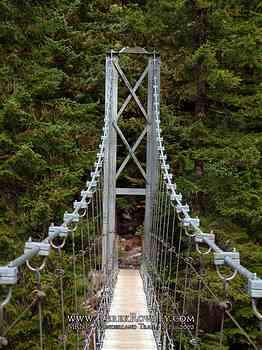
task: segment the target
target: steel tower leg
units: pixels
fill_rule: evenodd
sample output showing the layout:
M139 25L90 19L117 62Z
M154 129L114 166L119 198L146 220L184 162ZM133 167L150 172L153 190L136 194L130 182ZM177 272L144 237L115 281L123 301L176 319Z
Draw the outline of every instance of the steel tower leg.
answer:
M105 104L110 104L109 115L109 126L107 142L105 149L104 174L103 204L103 227L102 258L102 265L104 270L112 270L114 267L114 251L115 229L116 190L116 164L117 142L117 134L113 124L117 117L117 107L118 85L118 73L113 63L119 59L115 56L108 55L106 61L106 99ZM111 87L110 101L107 93ZM110 69L112 73L110 76ZM109 80L111 76L112 81Z
M151 229L152 223L152 216L153 207L157 184L157 155L156 130L156 121L155 108L153 105L153 94L159 94L160 86L160 60L158 57L153 60L153 57L149 57L149 61L148 84L148 98L147 111L149 120L147 136L147 143L146 166L146 177L147 175L146 194L145 221L144 228L144 256L147 256L148 248L150 237L149 237ZM157 86L153 80L153 74L155 70L157 78Z

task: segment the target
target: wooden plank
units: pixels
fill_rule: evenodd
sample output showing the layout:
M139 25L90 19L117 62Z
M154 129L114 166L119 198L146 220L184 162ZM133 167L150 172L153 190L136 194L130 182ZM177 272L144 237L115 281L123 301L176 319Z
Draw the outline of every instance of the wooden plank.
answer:
M149 319L149 315L142 280L138 270L128 270L120 269L119 272L117 281L109 314L112 322L108 322L102 349L103 350L157 350L155 340ZM117 318L120 315L129 316L129 322L120 322L121 318L114 322L113 316ZM112 328L114 327L126 327L122 329ZM148 328L143 330L142 325ZM143 315L145 319L141 321L142 317Z

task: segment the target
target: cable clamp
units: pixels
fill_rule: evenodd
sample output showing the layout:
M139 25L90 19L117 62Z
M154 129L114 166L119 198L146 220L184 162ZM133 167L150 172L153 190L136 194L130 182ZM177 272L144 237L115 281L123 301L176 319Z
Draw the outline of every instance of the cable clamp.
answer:
M248 294L253 298L262 298L262 279L257 278L255 279L249 279L248 282Z
M165 163L164 163L162 164L161 165L161 169L168 171L170 169L170 165Z
M160 160L166 160L167 158L168 157L164 154L165 155L160 154L159 157Z
M52 224L49 228L48 232L48 236L51 240L55 238L56 237L65 238L67 237L70 230L65 226L64 225L56 226L55 226Z
M218 252L220 253L215 252L214 255L214 263L216 266L220 266L225 264L225 258L228 257L233 260L234 263L239 264L240 264L240 256L239 252L235 251L231 251L233 252Z
M182 195L180 192L179 194L175 193L171 193L170 199L173 201L176 200L177 201L181 201L182 199Z
M254 315L258 318L261 323L262 320L262 314L258 309L258 305L257 300L258 298L262 298L262 279L257 278L255 273L254 275L254 279L249 279L248 282L248 294L251 296L252 300L252 307Z
M96 156L98 159L101 158L105 157L104 156L104 154L101 150L101 152L98 152ZM104 136L101 137L106 138Z
M94 188L95 188L97 184L97 183L94 179L90 181L86 181L86 187L90 188L89 187L91 188L89 189Z
M198 227L200 226L200 222L199 218L195 218L187 217L189 218L184 218L182 219L182 223L184 227L190 227L188 226Z
M82 190L81 192L81 196L87 198L92 198L93 196L93 192L92 191Z
M173 174L171 173L167 173L169 174L164 174L164 179L166 180L170 179L171 181L173 177Z
M71 213L65 212L64 215L64 222L66 225L71 223L75 223L79 222L79 214L77 213L73 213L75 212Z
M95 180L91 180L90 182L91 188L96 188L97 184L97 181Z
M88 204L85 200L83 201L74 201L73 205L74 209L86 209L88 208Z
M176 205L176 209L177 213L185 212L188 213L190 209L188 205L186 204L184 205Z
M172 183L171 185L172 185L170 189L170 190L175 192L177 188L177 187L176 183Z
M0 285L13 285L17 283L17 279L18 269L17 267L1 266L0 269Z
M203 243L206 244L205 239L207 239L212 242L215 243L215 234L212 233L212 230L210 234L206 233L201 233L203 234L196 233L194 236L194 238L196 246L196 251L201 255L205 255L209 254L212 250L212 249L209 245L208 250L204 251L201 250L199 246L199 244Z
M225 260L226 258L230 258L234 263L239 264L240 264L240 254L234 249L233 251L229 252L215 252L214 255L214 262L216 269L216 271L218 275L223 282L227 282L232 280L236 277L238 270L236 269L228 276L226 276L220 272L220 266L224 265L225 264Z
M202 234L196 234L194 238L195 239L195 243L205 243L204 237L206 239L207 239L212 242L215 243L215 234L211 233L210 234L208 233L204 233Z
M174 185L171 183L167 182L166 185L167 189L172 191L172 189L176 190L176 186L175 188Z
M102 167L102 163L101 160L97 162L95 162L95 167L101 168Z
M25 254L29 253L32 249L36 248L40 248L39 249L38 255L41 256L48 256L50 252L51 248L50 243L46 242L40 242L32 241L31 236L28 241L25 244L24 250L24 254Z

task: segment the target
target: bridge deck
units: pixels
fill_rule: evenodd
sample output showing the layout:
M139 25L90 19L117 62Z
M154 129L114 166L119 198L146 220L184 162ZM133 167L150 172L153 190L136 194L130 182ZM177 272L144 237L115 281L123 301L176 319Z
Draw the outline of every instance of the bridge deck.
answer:
M141 277L138 270L129 270L121 269L119 272L117 281L110 310L110 320L108 321L102 350L153 350L157 350L155 340L148 317L149 315ZM114 316L117 317L120 315L130 316L128 322L123 322L123 319L115 319ZM136 319L139 316L147 316L144 321ZM148 328L146 329L142 328L144 324ZM124 327L121 329L118 327Z

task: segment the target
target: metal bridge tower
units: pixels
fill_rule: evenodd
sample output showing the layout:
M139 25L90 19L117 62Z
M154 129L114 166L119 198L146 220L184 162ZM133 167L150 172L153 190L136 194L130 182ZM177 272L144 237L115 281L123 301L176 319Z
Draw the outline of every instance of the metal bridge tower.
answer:
M145 209L144 234L144 245L151 227L153 202L157 181L157 155L156 132L156 122L155 109L153 105L153 94L159 94L160 84L160 57L154 53L150 53L141 48L124 48L118 52L112 51L107 54L106 63L106 78L105 105L109 107L109 129L106 147L105 146L104 179L103 202L103 266L105 266L107 260L111 270L114 266L113 254L115 241L116 211L116 195L145 195L145 199L146 205ZM145 126L142 132L134 144L130 146L124 135L118 125L118 121L131 99L134 99L145 119ZM129 54L134 56L143 55L148 58L147 66L133 87L131 85L119 64L119 57L125 54ZM116 188L116 182L128 162L132 157L145 180L146 188ZM146 149L146 169L145 171L134 153L145 136L147 138ZM127 155L121 166L117 170L117 136L121 139L127 150ZM147 106L143 106L136 93L137 90L147 76L148 86ZM120 77L130 92L120 109L118 105L118 83ZM153 82L153 71L158 80ZM109 89L112 89L109 95Z

